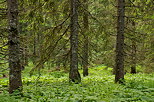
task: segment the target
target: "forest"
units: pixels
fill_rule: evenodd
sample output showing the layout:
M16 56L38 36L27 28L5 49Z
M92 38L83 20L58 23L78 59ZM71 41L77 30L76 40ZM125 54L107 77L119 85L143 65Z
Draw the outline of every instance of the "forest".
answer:
M0 78L0 102L154 102L154 0L0 0Z

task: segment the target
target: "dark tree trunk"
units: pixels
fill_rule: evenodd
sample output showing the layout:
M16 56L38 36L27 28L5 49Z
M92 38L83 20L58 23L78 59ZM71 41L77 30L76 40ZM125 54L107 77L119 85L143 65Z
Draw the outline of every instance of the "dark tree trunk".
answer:
M132 74L136 74L136 43L133 39L132 44L132 63L130 64L132 64L131 68L131 72Z
M25 66L28 66L28 49L27 51L28 48L26 44L24 52L24 59L25 63L24 61Z
M34 33L33 46L33 55L36 56L37 55L36 52L36 42L37 38L36 40L36 34Z
M131 68L131 72L132 74L136 74L136 46L135 35L133 40L132 38L132 44L131 55L132 59L130 60L132 60L131 64L132 64ZM135 29L135 21L132 21L132 25L133 29L132 27L133 31L135 31L136 27Z
M77 83L81 82L81 79L80 74L78 70L78 27L79 29L78 20L78 0L71 0L70 4L71 8L71 23L70 28L71 32L69 33L71 33L70 42L71 49L70 54L70 69L69 78L70 82L74 82Z
M84 37L83 41L84 39L83 48L83 76L88 76L88 52L89 50L88 45L89 47L88 42L88 36L89 24L88 26L89 23L88 18L88 14L85 10L83 17L84 31ZM89 0L83 0L84 6L87 11L88 9L88 5L87 1Z
M18 5L17 0L7 0L8 10L8 15L9 31L8 39L9 43L9 66L10 70L9 75L9 93L13 93L15 91L13 90L17 90L21 91L22 84L21 75L21 70L20 57L19 52L20 54L19 44L18 27Z
M37 54L36 49L36 39L37 41L36 36L35 32L34 32L33 45L33 52L32 61L35 66L36 63L37 55L36 52Z
M118 0L118 4L117 8L118 6L118 12L117 10L118 15L117 26L117 32L116 47L116 58L115 62L116 60L115 71L115 82L118 83L123 83L124 79L124 36L125 20L125 0Z
M131 74L136 74L136 66L131 66Z

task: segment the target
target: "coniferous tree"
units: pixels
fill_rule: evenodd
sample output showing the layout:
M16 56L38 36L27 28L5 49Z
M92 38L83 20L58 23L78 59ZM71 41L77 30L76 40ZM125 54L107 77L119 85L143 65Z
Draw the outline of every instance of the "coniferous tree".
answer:
M117 10L118 15L117 24L117 31L116 46L116 58L115 62L116 60L115 69L115 82L118 83L116 82L121 83L123 83L124 77L124 36L125 20L125 0L118 0L118 4L117 8L118 6L118 12Z
M131 38L131 44L132 42L131 47L131 61L132 59L131 64L131 72L132 74L136 74L136 56L137 58L136 53L137 47L136 42L134 37L132 40ZM135 23L136 22L132 21L132 25L134 32L135 30ZM135 34L134 33L134 35L135 35Z
M85 10L84 12L83 17L83 21L84 29L83 27L84 31L83 30L84 34L84 38L83 41L84 39L83 44L83 60L82 58L83 62L82 60L83 64L83 76L88 76L88 55L89 47L88 49L89 43L88 45L89 41L88 43L88 37L89 25L88 14ZM87 11L88 9L88 0L83 0L84 6Z
M81 79L80 74L78 70L78 31L79 33L78 29L79 31L78 18L78 7L79 3L78 0L72 0L70 1L71 13L71 19L70 23L71 21L70 28L71 32L69 33L71 33L70 42L71 47L70 54L70 69L69 78L71 82L73 82L77 83L81 82Z
M8 39L9 45L9 66L10 70L9 75L9 93L13 93L16 90L21 88L22 87L21 72L21 67L19 53L20 52L19 49L19 41L18 24L18 4L17 0L7 0L8 10L8 17L9 29L8 27L9 31Z

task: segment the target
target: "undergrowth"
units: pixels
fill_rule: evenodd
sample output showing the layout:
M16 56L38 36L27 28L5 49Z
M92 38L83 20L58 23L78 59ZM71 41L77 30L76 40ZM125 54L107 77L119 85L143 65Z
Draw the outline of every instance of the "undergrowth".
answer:
M90 75L86 77L82 77L82 82L79 84L68 83L68 74L63 72L64 71L44 73L40 76L36 75L31 76L31 77L27 74L23 75L23 96L15 95L19 93L17 92L16 91L13 95L9 95L7 91L8 79L6 78L0 79L0 102L154 102L154 74L144 74L140 73L132 75L133 74L126 74L125 77L125 85L121 85L117 84L114 83L114 74L113 76L110 70L112 68L106 68L106 66L97 66L99 67L90 68L89 71Z

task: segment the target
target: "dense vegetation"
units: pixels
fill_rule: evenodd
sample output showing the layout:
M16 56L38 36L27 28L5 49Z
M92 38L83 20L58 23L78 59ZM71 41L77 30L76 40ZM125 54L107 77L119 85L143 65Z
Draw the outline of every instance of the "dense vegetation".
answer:
M85 102L130 102L134 101L141 102L153 102L154 98L154 20L154 0L1 0L0 3L0 77L0 102L23 102L21 101L28 102L32 101L35 102Z
M44 74L39 77L37 73L31 77L26 73L32 66L27 67L25 71L23 72L25 73L23 79L23 93L25 93L21 96L17 96L15 95L19 92L16 92L10 96L6 90L7 88L8 82L8 78L0 79L1 88L0 92L4 91L4 92L0 94L0 96L1 102L153 102L154 98L154 74L147 74L139 73L135 75L129 74L125 74L126 83L125 85L117 84L114 83L114 76L111 72L112 68L107 68L107 67L103 65L101 66L94 67L89 69L89 73L90 73L88 77L83 77L82 79L82 83L78 84L68 83L68 73L62 71L50 72L44 69L42 72ZM82 73L81 69L80 72Z

